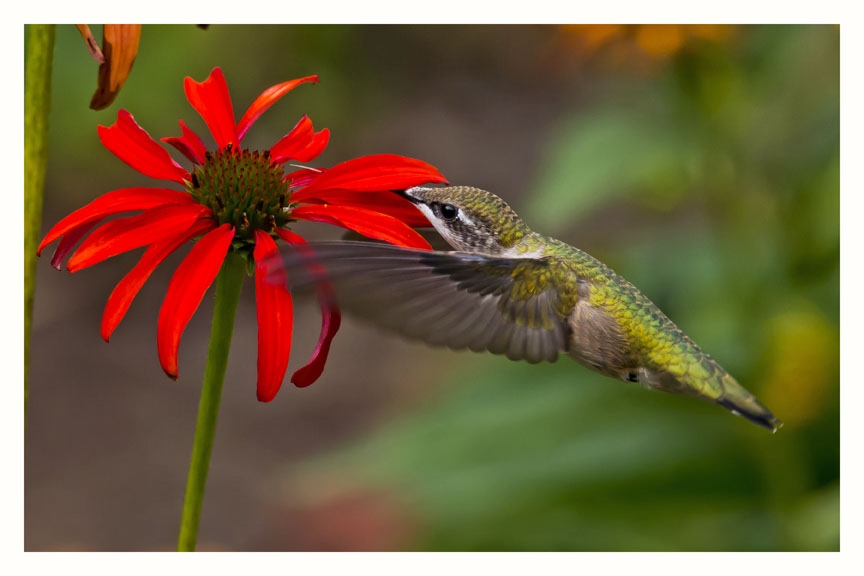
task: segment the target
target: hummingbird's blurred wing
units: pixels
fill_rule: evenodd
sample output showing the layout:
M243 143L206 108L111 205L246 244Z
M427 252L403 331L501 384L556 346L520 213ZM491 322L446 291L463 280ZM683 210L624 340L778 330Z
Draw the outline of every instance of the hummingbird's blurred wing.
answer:
M408 338L451 348L505 354L511 359L531 362L556 361L559 351L566 350L569 333L566 317L567 305L562 302L548 269L552 263L549 259L497 258L459 252L442 252L414 250L370 242L314 242L306 245L283 248L282 252L289 288L295 292L307 289L322 281L331 282L340 308ZM285 276L270 273L272 278Z

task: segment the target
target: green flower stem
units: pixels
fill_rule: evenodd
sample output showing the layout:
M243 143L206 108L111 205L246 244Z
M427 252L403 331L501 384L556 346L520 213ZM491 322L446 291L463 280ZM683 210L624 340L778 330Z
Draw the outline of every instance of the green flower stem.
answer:
M25 85L24 200L25 217L24 224L24 407L25 430L29 392L29 372L30 338L35 288L36 254L41 226L44 186L47 158L52 64L55 39L55 25L29 25L26 46Z
M195 551L200 518L221 396L236 311L246 270L245 259L229 251L216 281L216 290L209 348L201 394L192 455L178 541L178 551Z

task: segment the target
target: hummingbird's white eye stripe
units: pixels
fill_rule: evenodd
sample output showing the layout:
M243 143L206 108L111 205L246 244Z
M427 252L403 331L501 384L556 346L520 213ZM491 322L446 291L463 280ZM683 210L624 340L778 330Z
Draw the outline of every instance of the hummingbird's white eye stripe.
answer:
M452 248L458 249L461 247L458 239L451 228L437 215L435 213L429 205L422 203L415 204L427 218L435 229Z
M438 219L433 212L431 208L427 205L423 203L419 203L415 205L427 218L434 226L438 220Z

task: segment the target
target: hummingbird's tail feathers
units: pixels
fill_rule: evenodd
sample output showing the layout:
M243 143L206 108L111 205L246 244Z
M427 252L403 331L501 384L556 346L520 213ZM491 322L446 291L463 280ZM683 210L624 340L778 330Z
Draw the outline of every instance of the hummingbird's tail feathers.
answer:
M764 406L748 391L739 384L730 376L726 374L722 381L724 393L714 401L733 413L744 417L752 422L768 429L774 434L783 424L773 413Z
M660 378L658 389L698 397L716 403L737 415L742 416L751 422L775 432L782 426L782 422L777 418L731 375L709 356L699 349L687 338L686 342L696 349L689 357L689 361L672 363L677 372L668 372L666 378Z
M747 405L738 404L728 399L717 400L718 404L729 410L733 413L744 417L754 423L764 427L775 433L784 424L780 420L773 415L770 411L755 400Z

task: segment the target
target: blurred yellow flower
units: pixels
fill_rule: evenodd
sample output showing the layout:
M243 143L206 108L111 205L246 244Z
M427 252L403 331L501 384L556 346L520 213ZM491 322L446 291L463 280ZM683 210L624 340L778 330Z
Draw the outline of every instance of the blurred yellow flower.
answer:
M760 388L764 400L789 427L809 422L823 414L829 401L836 396L839 383L839 332L816 307L809 303L803 303L775 317L769 327L769 345L766 358L767 366Z
M605 50L611 52L614 59L627 59L637 56L645 56L652 60L661 60L674 55L689 43L697 40L724 41L732 34L733 27L728 25L700 24L686 25L679 24L655 25L596 24L598 25L563 25L561 29L569 44L589 55Z

